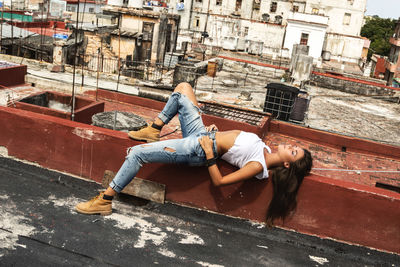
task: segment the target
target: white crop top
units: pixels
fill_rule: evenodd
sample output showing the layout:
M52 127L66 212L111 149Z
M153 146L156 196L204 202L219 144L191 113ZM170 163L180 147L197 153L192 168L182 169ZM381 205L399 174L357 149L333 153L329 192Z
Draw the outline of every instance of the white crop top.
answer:
M268 172L265 160L264 153L264 148L266 148L269 154L271 152L270 148L254 133L245 132L241 131L237 137L233 145L226 153L222 155L222 159L235 166L241 168L249 162L254 161L258 162L263 166L263 171L256 175L255 177L259 179L264 179L268 178Z

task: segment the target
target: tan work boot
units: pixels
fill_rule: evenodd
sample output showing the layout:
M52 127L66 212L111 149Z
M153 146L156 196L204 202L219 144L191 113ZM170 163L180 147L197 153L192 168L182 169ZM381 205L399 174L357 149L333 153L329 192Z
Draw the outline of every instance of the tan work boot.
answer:
M137 131L130 131L128 134L128 136L132 139L141 141L154 142L159 141L160 137L160 133L161 131L152 127L153 126L149 125L148 126Z
M104 192L101 192L99 195L86 202L84 202L77 204L75 208L77 212L85 214L99 214L104 216L106 215L110 215L112 212L112 201L103 199Z

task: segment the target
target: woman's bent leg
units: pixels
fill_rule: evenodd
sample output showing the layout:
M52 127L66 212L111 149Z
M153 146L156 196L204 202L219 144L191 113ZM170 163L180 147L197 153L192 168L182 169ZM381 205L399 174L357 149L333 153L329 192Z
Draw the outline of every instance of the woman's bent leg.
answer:
M200 110L192 88L189 83L180 83L175 89L164 107L152 124L145 128L138 131L132 131L127 134L132 139L150 142L158 141L160 137L160 131L164 124L168 124L171 119L177 114L179 113L179 118L183 137L186 137L201 130L204 130L204 125L201 118L201 112Z

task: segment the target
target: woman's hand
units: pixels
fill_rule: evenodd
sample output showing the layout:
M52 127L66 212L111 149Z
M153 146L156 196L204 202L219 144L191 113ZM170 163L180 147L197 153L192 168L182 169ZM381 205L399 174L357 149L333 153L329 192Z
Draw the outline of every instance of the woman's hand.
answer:
M214 157L213 146L213 140L209 138L210 137L206 135L204 136L203 136L198 139L201 146L206 155L206 158L209 159L213 158Z
M218 131L218 127L214 124L210 125L205 127L205 128L207 132L216 131Z

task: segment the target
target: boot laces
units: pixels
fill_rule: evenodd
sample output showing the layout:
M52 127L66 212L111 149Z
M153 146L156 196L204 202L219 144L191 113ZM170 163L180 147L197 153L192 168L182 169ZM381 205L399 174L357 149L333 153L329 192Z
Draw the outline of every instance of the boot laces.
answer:
M101 198L103 194L104 193L100 193L100 194L92 198L89 202L94 202L96 200Z

